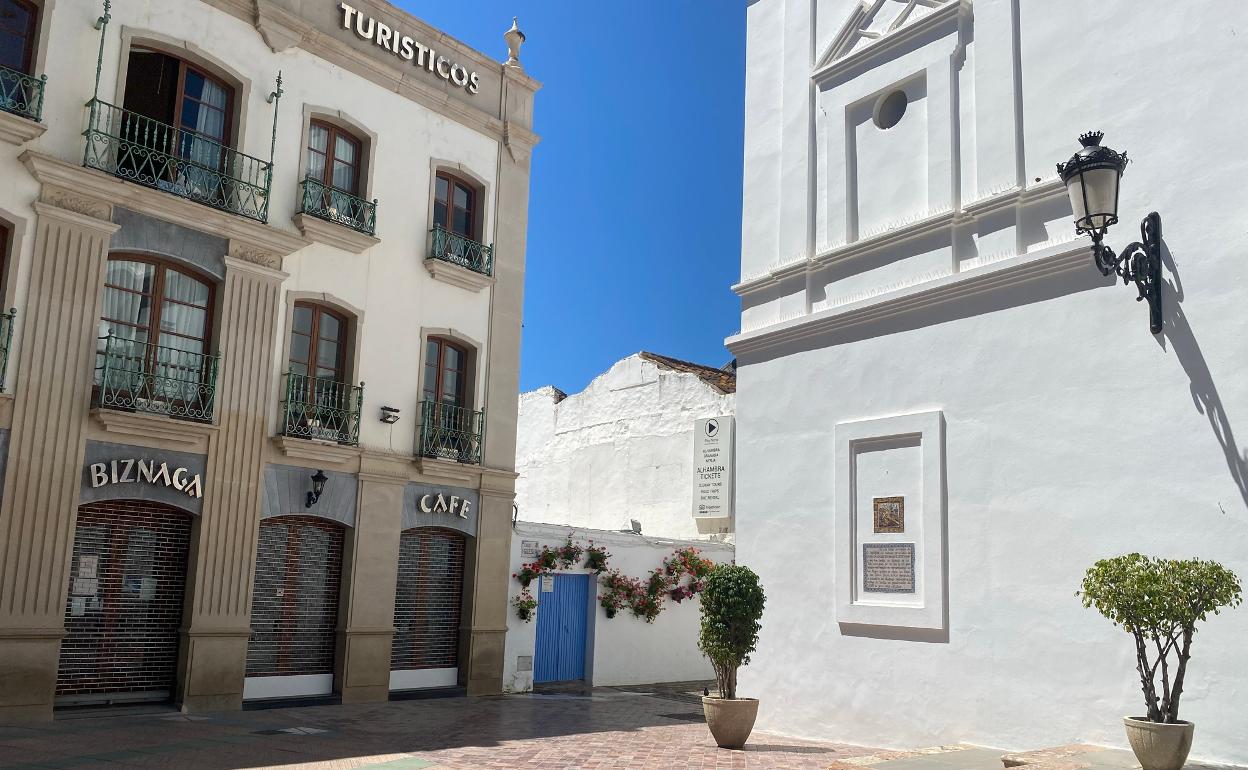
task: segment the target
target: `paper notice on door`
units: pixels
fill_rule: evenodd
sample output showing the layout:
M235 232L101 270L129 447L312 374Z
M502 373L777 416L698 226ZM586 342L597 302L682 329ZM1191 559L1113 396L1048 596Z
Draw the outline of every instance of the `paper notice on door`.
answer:
M88 596L96 594L98 589L98 578L86 578L78 577L74 579L72 594L76 596Z
M92 579L97 578L98 562L99 556L94 554L84 554L79 557L77 578Z
M541 592L554 592L554 576L542 576L541 588Z

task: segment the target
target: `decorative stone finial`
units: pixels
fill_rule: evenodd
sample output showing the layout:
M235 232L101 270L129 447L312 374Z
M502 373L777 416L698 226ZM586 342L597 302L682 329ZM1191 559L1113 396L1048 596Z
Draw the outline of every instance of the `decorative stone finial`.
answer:
M508 47L508 59L506 65L520 66L519 56L521 45L525 42L526 38L524 34L518 27L518 17L513 17L513 23L510 29L503 35Z

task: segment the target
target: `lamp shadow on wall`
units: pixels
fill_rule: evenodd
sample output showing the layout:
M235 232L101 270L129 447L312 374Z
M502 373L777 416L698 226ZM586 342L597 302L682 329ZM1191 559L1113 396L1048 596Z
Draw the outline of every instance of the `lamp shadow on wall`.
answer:
M1210 426L1224 453L1228 468L1246 509L1248 509L1248 451L1241 450L1208 365L1181 305L1184 300L1184 291L1179 272L1170 249L1163 239L1161 252L1163 263L1171 278L1162 286L1163 312L1163 334L1156 339L1164 351L1168 339L1171 348L1190 380L1190 394L1196 409L1208 419Z

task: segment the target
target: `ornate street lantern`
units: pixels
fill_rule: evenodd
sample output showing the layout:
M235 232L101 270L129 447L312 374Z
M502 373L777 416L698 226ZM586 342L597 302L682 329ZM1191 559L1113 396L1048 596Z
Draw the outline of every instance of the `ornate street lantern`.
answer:
M1138 301L1147 301L1150 308L1150 329L1155 335L1163 329L1160 292L1161 278L1161 220L1158 213L1152 212L1141 222L1141 241L1131 243L1120 256L1102 242L1109 227L1117 223L1120 181L1128 160L1127 155L1101 145L1102 132L1089 132L1078 137L1083 148L1064 164L1058 164L1057 169L1067 189L1075 219L1076 233L1090 235L1093 241L1092 250L1096 267L1106 276L1115 273L1123 279L1124 285L1134 282L1139 292Z

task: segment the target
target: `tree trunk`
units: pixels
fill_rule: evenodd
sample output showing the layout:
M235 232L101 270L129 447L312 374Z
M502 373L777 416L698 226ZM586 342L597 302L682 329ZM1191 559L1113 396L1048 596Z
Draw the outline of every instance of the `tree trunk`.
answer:
M1179 660L1169 701L1166 705L1165 716L1165 722L1172 724L1177 722L1180 700L1182 694L1187 664L1190 658L1190 648L1194 628L1184 629L1183 644L1179 654Z

